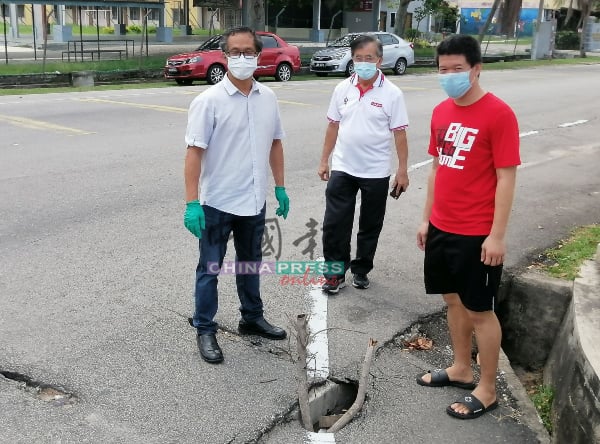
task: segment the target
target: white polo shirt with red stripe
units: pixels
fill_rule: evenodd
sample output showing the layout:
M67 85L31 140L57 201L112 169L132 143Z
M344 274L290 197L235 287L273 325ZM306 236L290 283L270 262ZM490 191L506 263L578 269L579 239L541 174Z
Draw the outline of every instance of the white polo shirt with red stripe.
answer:
M338 135L332 157L332 170L342 171L355 177L368 178L382 178L390 176L392 153L394 146L392 132L406 129L409 123L403 93L396 85L386 79L382 72L378 70L379 74L372 87L363 93L358 87L358 76L354 74L337 85L332 95L327 115L329 121L339 122Z

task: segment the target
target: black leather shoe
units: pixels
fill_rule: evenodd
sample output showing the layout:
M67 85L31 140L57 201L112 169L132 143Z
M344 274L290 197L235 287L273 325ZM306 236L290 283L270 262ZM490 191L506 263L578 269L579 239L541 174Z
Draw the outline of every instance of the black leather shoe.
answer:
M215 334L197 334L197 343L200 354L203 360L209 363L219 363L223 361L223 356L222 351L219 346L217 342Z
M238 330L240 334L257 335L270 339L279 340L285 339L287 335L286 331L281 328L272 325L263 318L252 322L246 321L242 319L239 323Z

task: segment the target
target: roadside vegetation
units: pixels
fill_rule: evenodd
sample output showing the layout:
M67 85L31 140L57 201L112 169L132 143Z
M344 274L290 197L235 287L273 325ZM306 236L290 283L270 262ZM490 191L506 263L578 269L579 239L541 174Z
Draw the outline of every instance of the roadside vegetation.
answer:
M555 246L544 251L538 258L532 267L557 278L573 280L577 277L583 262L593 258L600 242L600 223L576 228L572 230L567 238L561 241ZM551 414L551 409L554 396L554 388L543 384L543 371L531 372L519 376L540 417L545 428L551 435L553 430Z
M74 62L48 62L44 71L41 62L35 63L18 63L2 66L3 75L15 75L53 73L57 72L62 73L81 71L90 71L104 72L134 70L162 70L167 56L151 56L149 57L134 57L126 60L116 61ZM9 95L40 94L58 92L68 92L92 90L112 90L136 88L155 88L175 86L174 82L161 79L155 80L145 80L141 83L119 83L82 88L68 87L20 88L0 88L0 96ZM600 63L600 57L588 57L584 59L580 58L544 60L525 60L504 62L486 63L483 70L520 69L538 67L579 64ZM408 68L406 75L430 74L436 72L435 67L431 65L427 66L420 66L416 65ZM314 80L319 78L311 74L295 75L292 81L299 81ZM262 78L260 82L270 82L275 80L268 78ZM342 76L332 77L328 78L342 78ZM194 84L203 84L203 82L197 82Z
M114 27L101 27L98 29L94 26L90 26L86 25L81 27L81 34L79 25L72 25L72 35L77 36L81 35L86 36L94 36L98 34L103 35L111 35L115 33ZM192 28L192 35L203 36L208 36L220 33L222 32L219 30L211 30L200 28ZM32 35L33 25L18 24L19 35ZM142 34L143 28L138 25L131 25L126 28L127 35ZM174 27L172 30L173 36L180 36L182 32L180 28ZM156 34L156 26L148 26L148 34ZM0 34L4 33L5 24L0 21ZM10 26L6 25L6 31L8 32Z
M568 238L559 242L558 245L547 250L540 255L540 259L534 266L554 277L569 280L573 280L578 276L579 270L584 261L591 259L596 253L598 244L600 243L600 224L594 224L588 226L578 227L573 230Z
M2 75L22 75L27 74L58 73L66 73L80 71L93 71L104 72L119 71L138 69L161 69L165 66L166 56L141 56L137 55L127 59L121 60L88 61L78 62L56 61L46 61L45 66L40 59L38 62L18 62L2 66Z
M552 387L543 385L538 385L528 389L527 392L531 399L540 417L544 426L550 435L552 435L553 429L551 414L551 409L554 396L554 391Z

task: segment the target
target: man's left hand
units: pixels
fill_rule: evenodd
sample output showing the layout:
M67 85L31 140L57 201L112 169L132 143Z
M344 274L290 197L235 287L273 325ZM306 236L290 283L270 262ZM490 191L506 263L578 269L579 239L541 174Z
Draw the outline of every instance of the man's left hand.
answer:
M275 186L275 196L280 206L276 210L276 215L281 216L286 220L289 210L289 198L286 192L285 187L281 186Z

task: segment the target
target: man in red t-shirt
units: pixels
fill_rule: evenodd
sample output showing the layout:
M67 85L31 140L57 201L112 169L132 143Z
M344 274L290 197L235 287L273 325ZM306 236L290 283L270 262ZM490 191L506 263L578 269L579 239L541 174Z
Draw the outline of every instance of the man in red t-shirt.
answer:
M431 387L454 386L474 391L446 408L448 414L463 419L474 419L498 406L495 383L501 340L501 329L494 310L506 250L504 238L513 200L517 167L520 163L518 123L512 109L498 98L482 89L478 82L482 66L480 45L472 36L456 35L444 40L436 49L440 84L449 97L434 109L431 120L429 154L434 155L422 223L417 234L417 246L425 252L424 269L426 293L442 295L448 307L447 316L454 354L454 362L448 369L427 372L417 377L417 384ZM473 331L477 342L480 361L480 381L475 385L471 363L471 343Z

